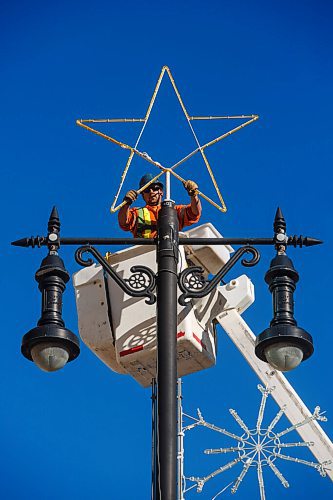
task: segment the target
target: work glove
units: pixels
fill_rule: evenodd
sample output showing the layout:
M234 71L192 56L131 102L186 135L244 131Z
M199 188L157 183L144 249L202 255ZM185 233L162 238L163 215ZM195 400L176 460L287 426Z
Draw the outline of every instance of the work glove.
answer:
M129 190L126 194L124 198L124 201L129 204L131 204L137 199L138 195L138 194L136 190Z
M190 196L194 196L198 194L198 186L195 182L191 180L188 180L183 183L184 187L187 191L189 195Z

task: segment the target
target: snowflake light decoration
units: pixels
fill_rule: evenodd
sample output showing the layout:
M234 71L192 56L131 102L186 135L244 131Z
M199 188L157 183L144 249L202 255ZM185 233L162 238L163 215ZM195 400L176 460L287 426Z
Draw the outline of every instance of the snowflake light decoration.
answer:
M231 414L243 431L242 435L237 435L204 420L200 409L197 410L197 418L183 413L183 416L188 418L194 422L182 428L183 433L199 426L208 428L216 432L221 433L237 441L237 445L227 448L205 449L204 454L218 454L237 453L236 458L203 477L184 477L184 493L196 487L198 493L202 492L205 485L208 481L239 463L243 464L242 470L236 479L214 497L216 498L231 485L231 492L235 494L250 468L256 468L261 500L266 500L263 473L263 467L268 466L286 489L290 485L275 463L278 459L299 463L316 469L323 478L327 475L327 466L332 463L332 459L321 463L317 463L290 456L282 453L283 448L302 447L312 447L314 442L300 442L284 443L280 441L282 437L292 431L312 421L328 421L317 405L312 415L278 433L274 429L285 411L286 405L280 409L267 428L262 426L266 402L274 387L268 388L258 385L258 389L262 396L255 429L249 428L234 409L229 410ZM193 483L189 488L185 486L187 480Z

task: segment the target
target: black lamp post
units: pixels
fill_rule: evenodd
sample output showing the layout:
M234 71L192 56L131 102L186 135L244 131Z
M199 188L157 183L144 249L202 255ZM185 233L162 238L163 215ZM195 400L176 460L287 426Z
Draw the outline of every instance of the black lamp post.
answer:
M312 354L313 349L311 336L298 327L293 316L293 294L298 275L285 252L287 246L310 246L318 244L320 240L299 236L287 237L285 233L285 221L279 208L274 221L275 236L270 238L179 238L177 217L173 202L164 200L159 214L157 239L107 238L63 238L59 237L60 223L56 208L52 212L48 227L48 236L25 238L15 241L13 245L22 247L47 246L50 251L35 275L42 293L42 316L37 326L23 337L22 352L27 358L35 361L42 369L53 370L76 358L79 353L79 343L77 337L65 327L61 316L62 306L62 295L69 277L58 254L59 245L81 245L75 252L76 261L83 266L93 265L93 258L84 258L89 253L128 295L135 297L146 297L146 303L153 304L157 301L157 414L157 448L154 461L157 465L153 500L172 500L176 499L177 421L176 405L177 363L176 341L177 323L177 282L182 294L178 300L182 306L191 298L199 298L208 295L242 256L250 254L250 260L243 258L240 263L250 268L259 262L260 253L253 245L274 245L278 251L265 278L274 298L274 317L269 328L257 338L256 353L259 358L272 363L275 368L284 370L292 368ZM185 269L177 275L178 245L242 245L211 280L205 280L203 269L196 267ZM128 279L118 275L93 245L119 245L123 244L156 245L158 271L156 276L151 269L140 265L132 267ZM157 298L154 292L157 284Z
M173 201L163 201L158 220L157 277L157 368L158 431L157 436L158 442L157 465L157 496L158 500L175 498L177 483L176 467L177 445L177 313L177 274L178 252L178 220Z

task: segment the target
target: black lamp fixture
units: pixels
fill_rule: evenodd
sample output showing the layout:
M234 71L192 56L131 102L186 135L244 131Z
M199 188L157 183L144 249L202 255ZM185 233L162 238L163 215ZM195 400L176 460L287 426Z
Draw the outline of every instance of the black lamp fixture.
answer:
M47 245L49 249L49 253L43 260L40 267L36 273L35 278L38 283L42 296L42 314L37 324L37 326L24 335L22 341L21 352L28 359L35 362L38 367L45 371L52 372L58 370L78 356L80 352L79 340L75 334L66 328L62 316L62 295L70 278L69 274L65 268L62 260L58 254L59 242L60 222L57 209L54 207L51 213L48 224L48 237Z
M273 297L273 307L274 317L270 323L270 327L263 331L256 339L255 350L256 356L263 361L267 362L274 368L280 371L289 371L295 368L303 361L310 357L314 350L313 343L311 335L297 325L294 315L294 303L293 296L299 276L293 265L291 259L287 256L285 252L288 239L286 235L286 223L280 208L278 208L276 214L274 222L275 240L275 246L277 250L277 254L271 262L270 267L265 276L265 280Z

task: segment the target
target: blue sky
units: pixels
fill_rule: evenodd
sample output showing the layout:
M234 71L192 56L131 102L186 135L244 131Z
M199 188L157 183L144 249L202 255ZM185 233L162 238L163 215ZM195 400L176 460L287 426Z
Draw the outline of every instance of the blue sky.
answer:
M83 345L80 358L58 373L44 374L20 355L21 336L36 324L40 314L40 295L33 277L46 250L11 248L10 241L26 236L44 234L52 205L59 207L63 236L121 236L115 217L108 213L126 156L122 150L74 125L77 118L143 116L162 65L169 65L190 115L260 114L259 121L208 150L208 155L229 210L223 215L204 202L202 222L211 222L226 236L270 236L276 207L280 205L286 218L288 233L313 236L325 240L325 245L288 251L301 278L295 295L295 316L299 324L314 336L315 355L287 377L311 411L318 404L328 412L329 421L322 426L332 436L333 408L331 394L331 270L332 226L331 222L332 106L332 6L326 1L266 2L223 1L158 3L149 1L135 2L7 2L2 6L1 27L2 76L1 83L2 255L2 347L1 464L0 497L6 499L64 500L149 499L150 477L150 393L128 377L112 373ZM215 424L237 431L227 408L235 408L249 425L255 422L259 403L258 380L221 329L217 366L184 379L184 409L193 414L198 406ZM165 80L141 146L166 162L187 153L193 142L169 85ZM286 491L269 471L265 477L267 499L331 497L331 481L299 464L287 463L282 470L292 486ZM243 317L257 334L271 321L271 298L263 279L274 251L264 247L260 264L247 272L255 285L256 301ZM212 447L229 446L217 436L198 437L197 449L189 444L188 475L194 465L203 476L211 471L213 462L200 451L213 439ZM78 332L73 290L70 284L64 296L64 318L68 329ZM248 474L235 498L260 498L255 473ZM198 156L184 170L213 194ZM239 468L215 479L211 489L197 498L209 498L241 472ZM196 127L201 140L219 135L225 124L210 123ZM105 129L130 142L135 138L135 124ZM127 186L135 187L146 166L140 159L134 163ZM60 250L69 273L79 270L69 247ZM173 194L178 202L187 200L182 187L173 183ZM230 279L245 272L240 266L230 273ZM278 410L274 402L270 402L272 414ZM227 462L225 456L217 466Z

